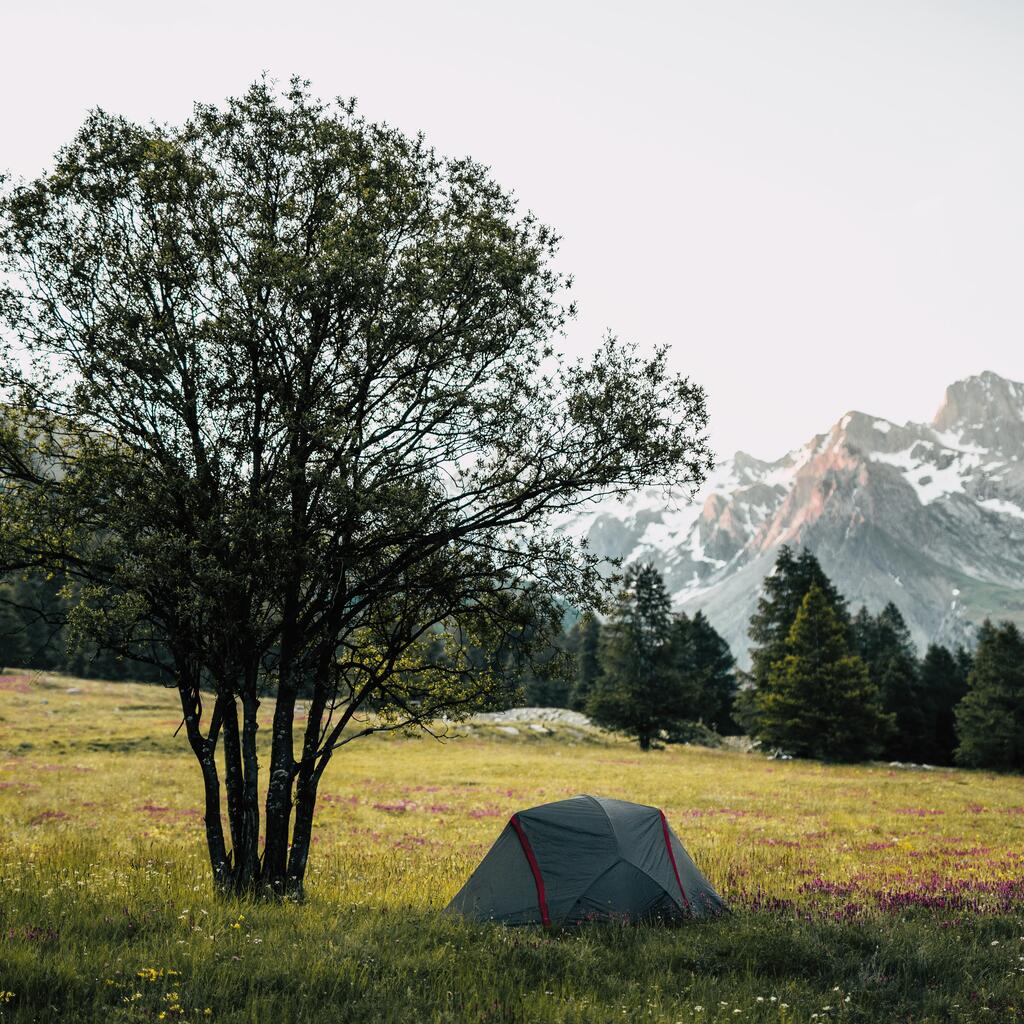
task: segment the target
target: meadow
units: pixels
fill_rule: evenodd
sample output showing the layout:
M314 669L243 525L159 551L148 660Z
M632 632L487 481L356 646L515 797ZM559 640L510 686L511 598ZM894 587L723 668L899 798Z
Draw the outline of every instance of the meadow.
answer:
M14 673L0 677L0 1021L228 1022L469 1021L605 1022L1024 1021L1024 778L955 770L833 766L685 746L643 754L624 741L565 733L477 733L440 743L428 738L368 738L344 747L324 779L306 903L274 905L214 899L203 848L198 768L179 733L175 695L160 688ZM515 810L584 791L659 805L700 867L734 909L728 918L673 927L598 925L557 933L466 924L440 913Z

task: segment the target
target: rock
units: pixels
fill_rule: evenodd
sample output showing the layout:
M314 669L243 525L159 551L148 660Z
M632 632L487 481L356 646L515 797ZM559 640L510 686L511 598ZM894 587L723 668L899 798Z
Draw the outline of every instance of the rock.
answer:
M482 713L474 716L472 721L482 724L535 723L545 723L569 725L584 727L591 725L589 718L582 713L563 708L521 707L498 712Z

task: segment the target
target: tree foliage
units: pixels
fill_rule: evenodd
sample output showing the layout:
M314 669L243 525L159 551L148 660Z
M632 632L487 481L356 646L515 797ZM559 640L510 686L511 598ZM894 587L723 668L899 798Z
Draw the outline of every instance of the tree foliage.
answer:
M600 629L597 655L591 667L578 655L578 672L596 672L588 683L591 691L585 708L598 723L636 737L642 749L649 749L655 738L677 739L691 734L696 723L711 731L728 732L732 726L732 703L736 685L733 659L728 646L700 611L691 618L682 613L673 614L662 577L653 565L637 565L627 568L624 585L607 623Z
M844 760L862 760L880 753L892 720L883 712L879 690L870 678L862 660L848 648L847 631L830 594L813 582L802 602L785 643L785 655L772 665L766 684L757 688L758 734L762 741L800 756Z
M564 365L552 345L573 310L563 300L567 282L551 265L559 241L472 160L440 158L424 141L358 118L351 104L323 105L297 80L282 94L264 80L221 107L200 105L183 126L140 125L96 110L44 177L7 188L0 200L0 320L6 352L1 382L8 409L0 428L0 555L6 569L61 573L79 588L71 623L89 642L157 665L180 693L185 733L203 772L207 842L215 883L223 889L302 893L318 785L334 753L356 735L464 714L502 692L502 671L481 669L471 650L498 650L530 626L539 644L562 625L555 594L585 609L604 596L596 559L550 529L553 518L592 496L623 494L642 484L694 487L710 467L703 392L667 370L664 349L649 358L610 338L590 361ZM261 812L257 734L265 697L274 696L266 799ZM295 718L298 694L309 694L305 720ZM224 788L230 844L220 824Z
M600 671L600 647L601 625L595 614L586 614L575 623L570 633L572 651L575 657L568 698L568 706L573 710L584 711Z
M715 732L725 735L737 733L738 728L732 714L737 688L735 660L727 643L714 628L702 611L698 610L691 618L680 612L676 617L673 639L675 668L687 683L692 695L692 704L688 712L688 720L702 723Z
M786 656L788 637L804 599L812 585L817 585L835 612L844 628L848 628L849 616L845 600L824 572L816 557L806 547L796 556L789 545L781 545L772 570L765 578L755 611L751 618L748 634L753 644L749 651L751 664L750 671L744 674L742 686L736 697L735 718L750 735L758 732L758 710L757 691L767 686L774 665Z
M967 692L956 709L956 728L959 740L955 755L957 763L967 766L1016 771L1024 770L1024 637L1012 622L993 623L987 619L980 628L972 665L967 680Z
M847 629L849 618L845 600L825 573L816 557L806 547L796 556L788 545L781 545L773 569L764 580L756 611L752 617L748 633L753 643L750 653L751 661L751 676L756 687L767 679L774 664L786 655L788 637L804 599L812 586L817 585L837 616L842 628Z
M16 667L23 667L30 659L30 650L25 627L25 623L18 613L14 588L8 585L0 587L0 672Z
M930 644L920 666L920 692L923 701L924 727L924 740L919 759L923 763L946 765L952 765L957 744L956 729L956 708L967 692L967 682L971 661L969 653L962 647L953 652L941 645Z
M678 671L673 641L673 626L670 603L662 578L653 565L636 564L627 568L618 598L601 632L600 655L601 672L597 678L587 704L587 711L597 723L636 737L642 750L648 750L661 732L690 719L695 702L691 686Z
M902 614L890 601L877 616L872 616L863 606L853 620L854 647L866 665L871 678L880 687L884 710L893 717L894 725L883 752L885 757L903 761L920 762L926 760L924 753L928 744L929 713L927 708L934 696L921 687L917 652Z

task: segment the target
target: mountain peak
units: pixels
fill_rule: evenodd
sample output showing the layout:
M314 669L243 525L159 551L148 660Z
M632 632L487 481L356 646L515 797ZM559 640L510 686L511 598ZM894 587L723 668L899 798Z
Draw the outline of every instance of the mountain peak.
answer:
M933 426L940 430L950 429L960 424L972 425L998 417L1009 416L1015 419L1024 418L1024 384L1011 381L990 370L955 382L947 387L943 402L933 420Z
M932 426L939 431L956 433L963 442L1005 452L1024 453L1024 384L1008 380L992 371L985 371L956 382L947 387L943 402L933 419Z

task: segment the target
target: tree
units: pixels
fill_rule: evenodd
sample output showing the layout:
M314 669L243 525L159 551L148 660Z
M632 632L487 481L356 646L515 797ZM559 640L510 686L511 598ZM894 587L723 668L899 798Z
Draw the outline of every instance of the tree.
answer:
M693 704L688 713L688 718L695 722L699 721L720 734L736 733L737 727L732 715L737 686L734 658L727 643L710 623L702 611L698 610L692 618L680 612L675 619L674 641L675 647L674 658L679 672L689 685L693 696Z
M884 750L885 757L914 762L923 761L928 742L926 709L931 697L920 685L917 652L904 619L895 604L889 602L875 618L863 606L853 620L854 648L863 660L873 681L880 687L885 711L893 716L895 725Z
M599 653L601 631L600 622L594 614L586 614L577 621L572 628L571 635L575 658L574 670L569 693L569 707L574 710L585 711L586 705L600 671Z
M844 625L828 593L814 583L805 596L786 641L786 655L773 664L766 685L756 691L760 740L800 756L844 760L860 760L874 756L881 748L892 720L883 712L878 687L872 682L861 659L849 650Z
M601 670L587 704L587 712L598 724L636 737L642 750L648 750L659 733L691 718L694 701L693 689L683 680L674 662L670 602L661 576L654 565L631 565L626 571L621 592L601 633L600 656Z
M930 644L920 666L920 691L923 701L925 744L921 752L921 760L926 763L947 765L952 764L957 743L955 727L957 706L967 691L967 680L970 667L970 656L961 646L955 654L943 645Z
M967 681L967 692L955 710L956 728L959 739L955 754L956 763L966 766L1015 771L1024 770L1024 639L1015 624L1007 621L994 625L987 619L980 628L972 666Z
M0 587L0 671L27 666L31 658L24 621L17 611L14 589L10 585Z
M805 597L812 585L817 585L835 612L845 632L849 627L849 615L845 600L825 574L815 556L805 547L797 557L788 545L781 545L772 572L764 580L756 611L751 618L748 634L753 644L750 650L751 667L736 698L735 717L748 732L757 733L757 691L767 684L773 666L787 655L787 639Z
M6 569L62 573L80 589L70 625L99 648L153 663L180 695L185 735L202 771L207 849L218 890L302 895L319 782L338 749L359 736L463 715L506 692L502 669L469 658L473 649L497 650L529 629L538 646L562 628L560 597L585 610L606 594L597 558L555 532L553 519L585 501L651 484L692 488L711 467L703 391L667 370L664 348L647 357L609 337L590 362L563 363L551 344L574 311L562 301L568 282L550 266L559 241L470 159L443 160L424 141L357 117L352 104L324 105L297 79L283 95L264 80L222 107L200 106L182 127L141 126L97 110L43 178L4 189L0 198L0 327L6 351L0 381L7 410L0 427L0 561ZM272 696L265 802L261 805L257 734ZM229 838L220 823L225 796ZM307 718L295 720L301 693Z
M521 672L520 683L524 706L541 707L568 707L572 654L566 650L567 638L563 632L551 637L544 649L530 651L531 656Z

